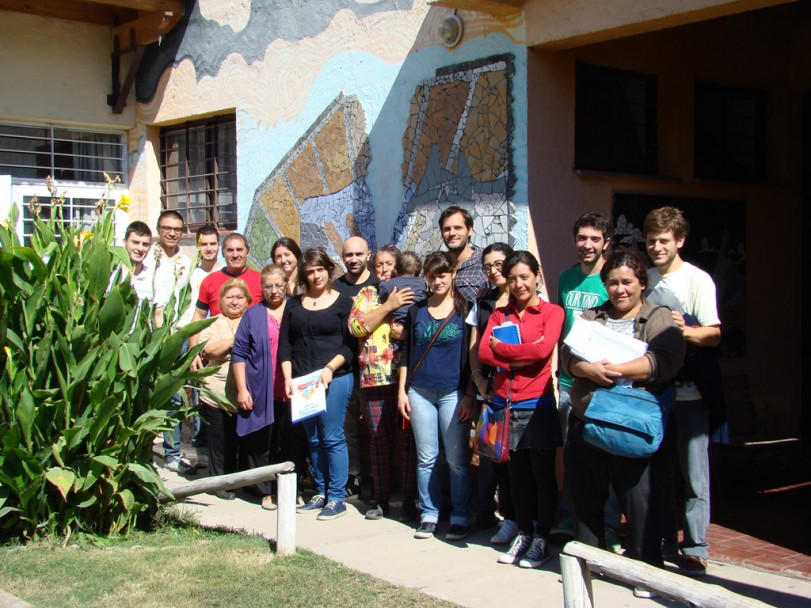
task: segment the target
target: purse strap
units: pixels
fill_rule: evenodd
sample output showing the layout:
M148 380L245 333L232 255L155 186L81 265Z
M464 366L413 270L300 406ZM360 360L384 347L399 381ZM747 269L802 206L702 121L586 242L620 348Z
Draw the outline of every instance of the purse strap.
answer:
M408 379L408 385L410 383L430 349L446 325L447 325L454 313L452 311L443 321L432 337L417 363L410 371Z

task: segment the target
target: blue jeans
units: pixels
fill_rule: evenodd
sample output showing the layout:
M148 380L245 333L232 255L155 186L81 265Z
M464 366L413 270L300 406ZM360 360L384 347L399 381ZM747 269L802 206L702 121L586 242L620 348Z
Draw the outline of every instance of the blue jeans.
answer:
M348 479L348 454L344 430L344 425L347 407L353 388L353 374L347 374L333 379L327 391L326 399L327 403L325 412L302 421L308 441L316 493L325 496L328 501L344 501L346 497L346 487Z
M450 473L450 483L452 510L450 518L451 524L469 526L471 511L471 483L467 450L470 422L459 422L458 404L462 397L461 393L455 390L443 391L429 390L411 386L408 392L409 403L411 408L411 423L415 438L418 458L417 483L423 523L434 523L438 522L441 499L439 473L435 468L441 437Z
M674 459L674 451L684 482L684 506L683 539L679 546L685 555L694 555L704 558L708 558L709 544L706 540L706 535L710 522L710 473L708 447L709 443L709 410L702 400L694 401L676 401L671 408L665 440L670 444L665 447L669 450L670 458ZM670 547L675 546L678 532L678 519L676 506L671 494L665 500L664 525L664 544ZM674 492L673 483L677 478L672 461L668 473L666 492Z

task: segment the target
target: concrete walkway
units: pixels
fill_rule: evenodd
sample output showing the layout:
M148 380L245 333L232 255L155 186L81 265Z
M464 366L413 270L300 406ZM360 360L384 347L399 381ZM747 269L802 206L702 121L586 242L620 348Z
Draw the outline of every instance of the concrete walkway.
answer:
M364 519L365 505L359 501L350 501L346 517L331 521L317 521L315 513L297 515L297 546L392 583L416 589L433 596L474 608L492 608L500 606L563 606L563 595L557 554L560 548L555 546L555 557L537 571L499 564L495 561L501 551L490 545L489 538L493 532L476 530L463 542L447 542L443 538L449 524L441 524L435 539L413 540L413 528L394 519L368 521ZM811 580L794 578L723 563L711 562L709 573L701 582L722 586L735 592L783 608L806 608L811 605ZM209 527L225 527L273 538L276 530L276 514L261 510L257 499L245 499L239 492L237 500L224 501L208 494L189 498L180 508L186 512L195 514L202 525ZM595 606L606 607L676 605L663 599L645 600L635 598L628 587L603 580L594 580ZM184 481L178 475L161 470L168 487Z

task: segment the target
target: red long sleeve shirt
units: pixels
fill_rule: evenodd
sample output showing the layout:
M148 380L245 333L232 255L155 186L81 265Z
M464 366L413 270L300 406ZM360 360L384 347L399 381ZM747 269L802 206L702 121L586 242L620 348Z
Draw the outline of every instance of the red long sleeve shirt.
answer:
M525 366L513 368L513 376L511 397L512 403L551 394L553 390L551 363L552 355L558 343L564 320L564 312L561 307L541 300L539 304L527 307L522 319L512 303L497 309L491 315L480 342L479 351L479 362L503 368L510 368L513 362L530 363ZM510 321L519 325L522 344L498 343L495 352L490 345L492 329L505 321L508 312ZM506 398L510 390L510 371L499 371L494 382L494 391L496 395Z

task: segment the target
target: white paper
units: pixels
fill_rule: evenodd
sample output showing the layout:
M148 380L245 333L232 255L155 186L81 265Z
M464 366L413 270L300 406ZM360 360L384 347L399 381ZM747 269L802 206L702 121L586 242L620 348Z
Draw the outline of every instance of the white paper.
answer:
M309 374L292 379L294 390L291 400L291 419L293 423L319 414L326 411L326 392L323 385L316 386L322 370L318 370Z
M595 321L587 321L577 317L564 342L576 356L590 363L606 360L615 364L625 363L644 355L648 348L647 343L637 339L616 332Z

